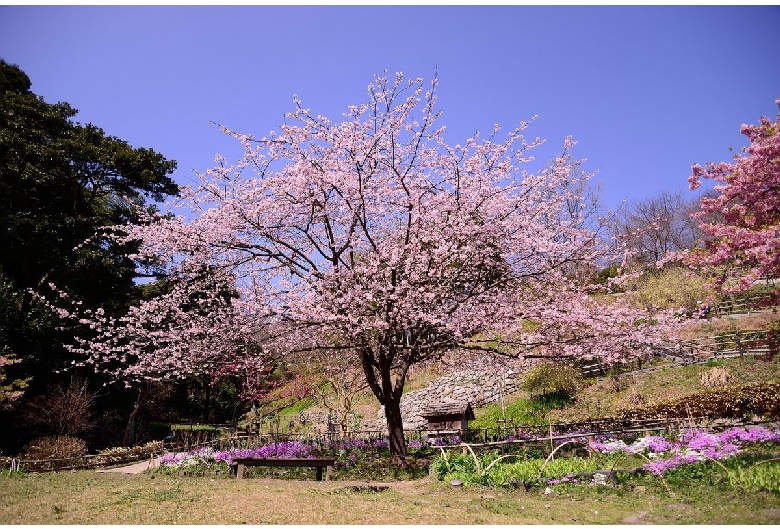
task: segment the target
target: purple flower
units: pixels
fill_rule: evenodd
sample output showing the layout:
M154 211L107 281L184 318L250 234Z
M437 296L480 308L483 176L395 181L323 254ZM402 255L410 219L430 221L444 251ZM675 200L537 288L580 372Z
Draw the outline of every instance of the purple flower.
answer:
M651 436L647 438L648 442L647 446L649 450L655 453L661 453L670 450L673 445L662 436Z

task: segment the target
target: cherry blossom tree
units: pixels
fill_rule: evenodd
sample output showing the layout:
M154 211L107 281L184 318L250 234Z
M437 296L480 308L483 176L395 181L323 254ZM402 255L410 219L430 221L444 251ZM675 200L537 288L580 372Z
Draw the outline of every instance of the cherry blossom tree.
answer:
M713 286L726 292L735 292L747 289L762 276L776 276L780 270L780 113L774 123L767 117L762 117L757 125L742 125L741 132L750 140L750 145L734 156L734 162L708 163L703 167L698 164L692 166L693 173L688 179L692 190L699 187L702 179L710 179L717 183L715 190L718 196L702 198L700 211L694 214L700 221L705 240L704 245L685 256L685 263L711 273L724 266L746 272L737 274L736 281L730 281L731 276L725 272L714 275ZM706 218L719 213L717 222ZM780 106L780 99L775 102Z
M129 360L131 354L122 349L131 335L133 363L124 369L127 375L175 374L208 365L229 349L221 346L226 338L258 337L257 323L285 332L266 334L261 341L264 352L331 352L361 369L367 386L385 409L391 453L401 459L406 453L400 402L409 368L455 351L515 356L542 356L565 360L592 358L614 362L647 352L664 330L619 300L594 298L589 280L595 268L613 250L601 237L604 222L594 217L586 186L591 177L571 155L574 142L568 137L559 156L536 174L524 169L542 140L525 138L526 122L504 134L497 125L486 139L476 134L457 146L446 143L436 104L437 81L407 80L399 73L393 78L376 76L365 103L350 107L339 124L307 110L298 98L280 130L260 138L223 129L243 144L245 155L232 165L218 155L216 168L198 175L198 185L184 189L177 204L187 215L148 218L146 224L124 227L120 240L143 242L138 260L157 260L185 285L206 267L225 274L239 298L194 314L180 311L185 302L178 292L139 304L124 320L99 326L102 334L82 344L82 353L97 364ZM148 320L154 321L167 314L172 325L143 347Z

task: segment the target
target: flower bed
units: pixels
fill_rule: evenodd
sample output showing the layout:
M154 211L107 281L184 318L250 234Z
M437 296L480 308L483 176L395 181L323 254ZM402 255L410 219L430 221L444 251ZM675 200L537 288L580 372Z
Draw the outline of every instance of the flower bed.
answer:
M441 448L441 456L433 462L432 471L440 480L482 485L516 487L522 484L527 488L563 484L604 484L603 477L595 477L594 472L602 471L608 477L616 481L616 470L623 468L633 474L640 472L662 477L667 471L698 463L727 460L749 451L771 452L780 446L780 429L754 428L733 428L717 434L696 430L685 431L675 438L668 439L663 436L649 436L634 438L597 437L589 445L584 439L580 442L575 438L565 441L588 449L588 457L573 456L563 457L561 452L554 459L540 455L536 450L531 454L525 447L523 456L495 450L480 455L449 453Z
M334 473L334 478L414 478L427 475L430 459L425 457L433 455L429 446L419 442L412 442L409 447L409 457L405 462L391 463L388 441L382 439L370 441L354 439L337 442L314 442L309 444L299 441L273 443L255 448L237 448L221 451L206 447L183 453L163 457L160 462L159 472L170 474L174 473L195 474L227 474L235 458L255 457L260 458L308 458L331 457L336 459ZM282 476L286 478L303 479L310 478L306 470L286 469L281 472L275 471L271 468L252 468L249 472L257 476Z
M722 460L739 454L746 445L761 443L780 444L780 429L771 430L764 427L749 428L733 428L717 434L713 434L698 430L685 431L677 441L669 441L662 436L651 436L639 438L629 445L618 439L598 439L590 445L590 449L605 454L623 453L629 455L645 455L650 461L643 467L655 475L663 475L665 471L687 464L709 460Z

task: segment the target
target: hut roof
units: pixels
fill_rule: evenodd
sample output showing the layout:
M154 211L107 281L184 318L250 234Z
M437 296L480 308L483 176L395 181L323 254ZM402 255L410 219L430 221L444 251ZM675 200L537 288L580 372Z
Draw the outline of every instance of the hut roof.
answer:
M470 403L450 402L445 402L434 405L429 405L422 409L420 414L424 418L444 416L453 416L464 417L468 420L474 420L475 417L472 409Z

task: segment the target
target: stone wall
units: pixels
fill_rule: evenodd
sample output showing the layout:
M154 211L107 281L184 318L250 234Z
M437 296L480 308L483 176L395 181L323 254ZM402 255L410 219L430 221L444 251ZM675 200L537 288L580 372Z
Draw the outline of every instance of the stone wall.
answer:
M470 403L473 408L497 401L501 398L518 390L522 379L521 374L529 368L524 366L514 369L497 370L488 368L479 370L459 371L433 381L422 389L405 394L401 401L401 409L405 430L424 429L426 423L420 412L428 406L444 402L453 402ZM383 407L379 408L375 421L368 420L363 422L363 428L367 430L387 430Z

